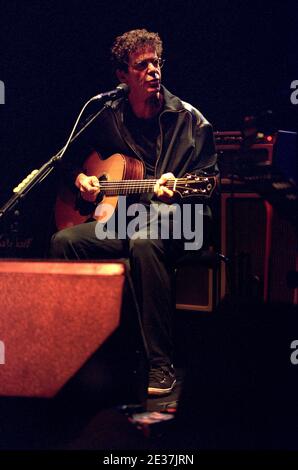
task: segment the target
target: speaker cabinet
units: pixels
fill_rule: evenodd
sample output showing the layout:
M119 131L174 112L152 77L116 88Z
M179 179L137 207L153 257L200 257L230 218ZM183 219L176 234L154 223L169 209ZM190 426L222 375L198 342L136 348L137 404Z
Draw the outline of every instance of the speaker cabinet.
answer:
M1 284L0 297L1 310L0 321L0 333L2 360L0 367L0 396L53 397L87 360L107 339L119 325L123 288L125 277L125 269L122 263L49 262L21 261L1 261L0 266L0 280Z
M272 227L271 250L269 269L269 300L273 302L285 302L293 304L298 304L298 299L297 276L298 270L297 229L288 220L283 217L274 209L273 214ZM296 273L293 277L294 278L294 282L292 286L287 281L290 273Z
M272 217L272 206L267 202L262 200L260 196L254 193L222 193L221 198L221 215L222 219L221 228L221 245L223 254L231 260L230 269L230 286L227 285L227 279L226 266L222 263L221 290L221 295L222 299L228 293L239 296L257 297L265 301L268 300L269 266L269 262L271 243Z
M222 217L221 236L222 251L231 260L230 269L230 286L227 285L226 265L222 264L221 289L221 299L230 291L232 295L258 298L267 301L277 301L297 304L298 288L290 288L286 282L290 272L294 273L298 268L297 245L297 234L293 225L286 219L280 216L276 209L268 202L263 200L257 193L221 193L221 213Z

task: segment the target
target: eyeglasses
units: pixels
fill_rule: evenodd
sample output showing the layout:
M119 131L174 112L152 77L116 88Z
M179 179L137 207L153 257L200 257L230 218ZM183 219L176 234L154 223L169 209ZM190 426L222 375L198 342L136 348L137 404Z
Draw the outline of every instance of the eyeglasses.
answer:
M153 68L162 68L165 62L165 60L160 58L154 58L152 59L146 59L144 60L131 65L132 68L139 71L143 71L147 69L150 63L155 67Z

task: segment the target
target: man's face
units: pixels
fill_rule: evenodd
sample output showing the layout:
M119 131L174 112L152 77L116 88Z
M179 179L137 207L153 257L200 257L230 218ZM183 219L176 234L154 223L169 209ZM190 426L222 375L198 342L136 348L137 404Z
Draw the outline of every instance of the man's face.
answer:
M129 85L131 96L132 96L138 99L146 99L152 96L158 95L160 90L161 76L161 72L157 53L154 48L147 47L129 55L128 72L121 72L121 79Z

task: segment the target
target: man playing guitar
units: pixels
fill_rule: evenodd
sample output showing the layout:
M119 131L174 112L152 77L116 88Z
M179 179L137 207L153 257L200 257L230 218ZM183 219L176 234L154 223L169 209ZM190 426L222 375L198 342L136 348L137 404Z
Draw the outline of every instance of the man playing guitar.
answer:
M104 162L111 155L117 153L133 157L144 169L146 179L156 178L150 193L139 194L138 199L147 210L153 204L171 204L175 199L176 178L183 178L185 174L200 175L213 175L216 171L216 156L211 125L197 109L173 95L161 84L162 52L162 42L158 34L142 29L127 32L116 38L112 48L112 58L118 80L130 86L128 98L123 98L107 103L84 137L86 148L99 153ZM163 395L171 392L176 382L173 364L173 346L171 326L172 312L171 266L175 257L183 252L183 240L164 239L160 236L156 239L148 238L148 227L140 227L139 236L123 239L114 238L102 240L96 236L96 220L60 230L52 238L52 256L56 258L73 259L100 259L129 257L134 285L142 317L142 324L149 351L150 368L148 394L153 395ZM99 198L104 186L98 178L98 174L89 174L82 169L74 174L74 183L84 201L95 203ZM204 205L205 219L211 216L209 207Z

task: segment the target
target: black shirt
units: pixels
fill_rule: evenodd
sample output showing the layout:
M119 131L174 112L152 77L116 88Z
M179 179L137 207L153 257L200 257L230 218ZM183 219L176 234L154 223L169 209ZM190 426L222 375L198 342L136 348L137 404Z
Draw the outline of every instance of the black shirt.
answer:
M155 171L155 165L157 157L156 148L157 139L160 133L159 122L159 115L149 119L137 118L129 105L127 105L124 112L124 123L128 130L135 144L136 149L144 161L146 169L146 177L154 177Z

